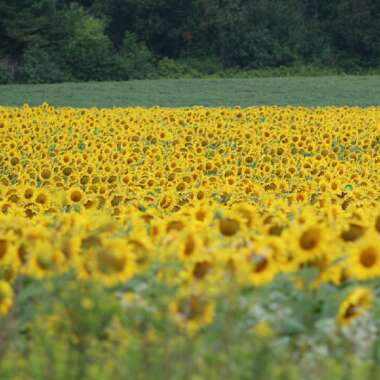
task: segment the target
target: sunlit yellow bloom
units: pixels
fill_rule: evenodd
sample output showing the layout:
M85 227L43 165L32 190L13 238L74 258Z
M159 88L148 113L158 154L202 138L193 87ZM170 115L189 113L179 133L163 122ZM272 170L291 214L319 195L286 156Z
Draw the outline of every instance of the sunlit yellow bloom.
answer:
M8 282L4 281L0 281L0 316L2 316L6 315L9 311L12 305L13 299L13 292L11 287Z
M378 144L380 112L378 108L317 108L268 106L247 108L161 108L97 109L55 108L45 104L39 107L0 108L0 277L14 283L21 276L43 279L69 272L79 282L94 281L106 286L125 285L135 276L151 275L171 289L177 306L176 316L188 327L208 322L216 298L231 288L235 290L269 285L279 275L297 279L297 271L304 268L315 269L316 273L311 285L315 289L327 283L338 287L345 282L380 278L380 210L377 190L380 178L375 169L380 165ZM303 292L307 281L298 289Z
M364 280L380 276L380 236L375 232L371 232L366 235L364 239L358 241L352 244L349 249L349 258L348 256L346 267L350 276L359 280Z
M172 302L169 307L170 314L179 325L187 330L190 335L194 334L201 328L211 323L214 317L214 305L208 300L200 295L190 294L190 295L181 297L177 300Z
M265 337L272 336L274 332L270 324L266 321L261 321L255 325L254 328L255 333L259 335L260 336Z
M136 267L135 256L132 252L126 241L122 239L108 239L103 241L101 247L98 248L96 252L96 276L107 285L113 285L117 283L125 283L136 273Z
M339 325L344 326L348 325L354 320L359 317L368 309L372 302L373 298L373 294L371 290L366 288L356 288L349 294L341 304L337 316L337 321Z

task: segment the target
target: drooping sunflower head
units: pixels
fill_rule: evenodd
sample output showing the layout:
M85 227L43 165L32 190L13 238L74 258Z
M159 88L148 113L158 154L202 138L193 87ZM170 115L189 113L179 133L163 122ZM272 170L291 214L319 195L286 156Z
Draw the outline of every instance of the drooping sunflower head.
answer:
M356 288L348 294L348 296L344 299L339 308L337 316L337 323L343 327L348 325L352 323L352 321L359 317L368 309L372 302L373 298L373 294L371 289L365 288Z
M196 294L192 294L185 296L180 296L177 300L172 302L169 307L170 313L176 322L191 335L195 333L204 326L209 324L213 321L214 315L214 305L204 296Z

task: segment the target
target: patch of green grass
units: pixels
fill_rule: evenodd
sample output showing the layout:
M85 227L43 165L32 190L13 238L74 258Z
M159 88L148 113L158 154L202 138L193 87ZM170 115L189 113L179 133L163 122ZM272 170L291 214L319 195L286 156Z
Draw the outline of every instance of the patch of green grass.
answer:
M117 107L138 106L149 107L157 105L163 107L182 107L198 105L215 107L222 106L238 106L245 107L259 105L279 105L326 106L330 105L341 106L369 106L380 105L380 76L330 76L326 77L296 77L274 78L232 79L189 79L167 80L151 80L120 82L105 82L71 83L39 85L6 85L0 86L0 105L9 106L19 106L25 104L36 106L46 102L54 106L97 107Z

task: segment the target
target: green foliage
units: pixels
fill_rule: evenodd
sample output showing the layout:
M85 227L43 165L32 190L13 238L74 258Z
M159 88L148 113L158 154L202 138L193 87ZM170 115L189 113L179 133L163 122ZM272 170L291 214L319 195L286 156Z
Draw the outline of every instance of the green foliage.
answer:
M7 64L0 61L0 84L6 84L11 83L12 79L13 79L9 68Z
M50 54L46 51L37 47L33 47L26 50L23 55L16 75L17 80L24 83L42 83L63 82L71 79L70 75L63 70Z
M301 77L315 77L339 75L348 75L342 68L330 68L313 64L307 65L295 64L291 66L281 66L270 68L244 69L238 68L230 68L222 70L211 75L211 77L220 78L270 78ZM364 74L367 72L363 70L356 72L356 74Z
M138 42L136 35L130 32L126 32L117 58L118 70L118 79L124 80L131 79L142 79L154 76L155 68L154 61L154 57L152 53L143 42Z
M352 1L344 0L337 3L335 30L336 34L335 41L336 46L341 56L345 67L352 65L365 66L372 66L379 63L380 55L380 44L379 40L380 30L379 22L374 21L373 17L377 15L378 18L380 14L380 6L378 1L368 0L363 0L358 8L354 7Z
M250 4L243 8L238 24L232 24L228 28L222 29L220 43L223 60L227 66L237 66L245 68L256 68L273 67L292 64L298 57L298 51L297 42L302 41L303 26L301 22L302 18L302 10L300 4L297 0L260 0L252 4ZM291 28L290 25L297 25L297 28Z
M223 53L226 65L229 66L238 66L242 68L257 68L274 67L284 65L289 65L294 62L296 58L288 47L281 44L278 40L273 37L268 29L261 30L243 32L239 31L226 33L224 40Z
M110 0L110 17L109 32L116 45L120 45L127 30L132 31L158 56L168 56L172 58L177 58L186 44L185 34L188 29L187 21L191 16L193 9L193 0L147 0L143 1L139 0Z
M79 16L72 34L72 37L65 42L60 51L60 55L67 65L73 77L77 79L86 81L93 80L105 80L114 78L115 66L115 52L111 41L104 33L105 23L101 20L88 15L80 8L76 8Z
M2 48L9 54L14 55L18 55L22 53L24 49L34 45L43 45L48 42L46 34L51 24L52 17L55 12L55 0L22 0L12 1L0 0L0 49Z
M37 85L33 86L13 85L3 86L0 91L0 104L11 106L21 106L26 103L32 106L37 106L46 102L54 106L89 107L124 107L133 106L152 107L158 105L162 107L187 107L195 105L200 105L212 107L235 106L247 107L262 105L274 105L331 106L379 106L380 71L371 76L360 76L336 75L345 73L337 71L310 67L290 68L284 67L279 69L242 71L238 70L230 70L201 79L169 79L94 83L67 83L51 85Z
M168 307L176 293L156 276L165 268L157 262L153 269L116 288L106 288L94 282L80 282L69 274L41 281L20 277L14 285L16 297L11 314L0 318L1 337L0 346L0 376L1 380L28 379L40 380L55 379L122 380L127 378L148 379L203 379L214 380L225 378L236 380L252 379L253 373L255 380L301 380L307 378L311 380L329 379L344 380L375 379L380 368L379 353L379 336L366 334L379 326L376 317L380 307L376 299L368 313L356 319L353 324L342 329L335 322L340 303L351 290L352 286L337 288L327 285L318 290L307 287L300 289L282 275L265 288L250 288L239 292L232 281L228 291L216 297L214 322L190 335L174 321ZM306 269L299 276L307 283L313 280L315 274ZM368 287L377 287L369 282Z
M179 62L169 58L164 58L159 61L157 71L159 76L165 78L173 78L171 79L180 78L191 77L196 78L202 76L197 70Z
M223 66L219 58L215 55L211 55L207 56L203 55L204 56L186 56L181 58L176 61L185 66L189 67L198 72L203 76L207 75L211 75L223 71Z
M288 66L311 66L354 74L369 71L380 66L380 22L380 2L376 0L364 0L359 6L356 0L339 0L332 2L309 0L258 0L253 2L241 0L126 0L20 0L14 1L0 0L0 50L17 63L25 66L25 61L21 62L27 51L37 48L44 50L60 68L74 80L82 81L111 79L115 80L163 77L173 78L204 75L223 76L237 68L244 70L263 70ZM27 82L32 81L33 75L27 75ZM48 81L55 81L56 73Z

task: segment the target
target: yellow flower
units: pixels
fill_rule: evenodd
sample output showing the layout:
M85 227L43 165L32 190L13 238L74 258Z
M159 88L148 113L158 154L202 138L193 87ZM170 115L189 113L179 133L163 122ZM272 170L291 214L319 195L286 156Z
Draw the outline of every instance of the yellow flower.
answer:
M8 314L9 311L12 305L13 299L13 292L11 287L8 282L4 281L0 281L0 316L4 316L4 315Z
M82 205L86 203L87 199L86 195L80 187L76 186L73 186L67 191L66 196L65 204L72 206Z
M52 243L47 240L38 240L33 243L28 245L28 251L30 254L29 260L24 268L22 268L22 273L32 277L42 279L56 275L60 273L66 269L63 265L64 261L64 257L61 251L54 247Z
M350 277L360 280L366 280L380 276L380 235L372 231L366 234L365 238L353 243L349 249L349 256L346 265L347 270Z
M96 276L105 284L111 286L117 283L125 283L136 273L136 263L135 256L128 245L126 240L122 239L107 239L102 242L102 246L96 251Z
M238 261L237 264L242 276L247 276L247 280L254 286L262 286L271 282L278 273L279 272L279 268L273 258L273 253L272 248L262 243L255 243L253 247L243 249L244 261Z
M35 203L39 204L41 207L45 207L45 208L49 205L50 199L50 193L47 191L43 189L40 189L36 194L35 199Z
M89 311L93 309L94 307L94 303L92 299L86 297L81 300L81 305L84 310Z
M296 224L291 226L286 232L285 237L293 254L294 254L298 263L303 263L308 262L323 255L328 246L329 240L329 232L325 226L317 224L305 222L304 224L300 225Z
M176 322L182 327L191 335L197 332L198 330L212 322L214 317L214 305L203 296L195 294L191 294L189 295L185 295L170 303L169 308L170 313Z
M15 234L11 232L6 233L8 234L0 235L0 268L4 266L7 266L14 263L16 260L16 252L18 244L17 243L17 238Z
M359 317L368 309L372 302L373 298L373 294L371 290L367 288L357 288L352 291L349 294L341 304L338 311L337 318L337 323L342 327L350 324L354 320Z
M189 294L207 296L209 304L232 283L238 287L263 286L274 280L277 273L297 275L296 270L309 265L320 271L311 285L315 288L326 282L337 286L348 279L366 280L380 278L380 213L377 190L380 177L373 169L380 165L378 140L380 109L265 107L243 109L194 107L190 109L137 108L123 109L93 109L55 108L44 105L36 108L0 108L0 270L2 278L11 281L21 274L41 278L73 270L78 278L98 281L107 286L125 282L135 274L145 272L158 265L157 280L172 288L182 288L192 309L198 309L198 301L189 301ZM194 320L181 305L179 314L190 322Z
M269 337L273 335L273 330L270 324L266 321L260 321L254 326L254 330L257 335L264 337Z
M219 230L221 234L227 237L233 236L234 235L238 232L240 228L240 224L238 220L231 218L224 218L219 221Z

